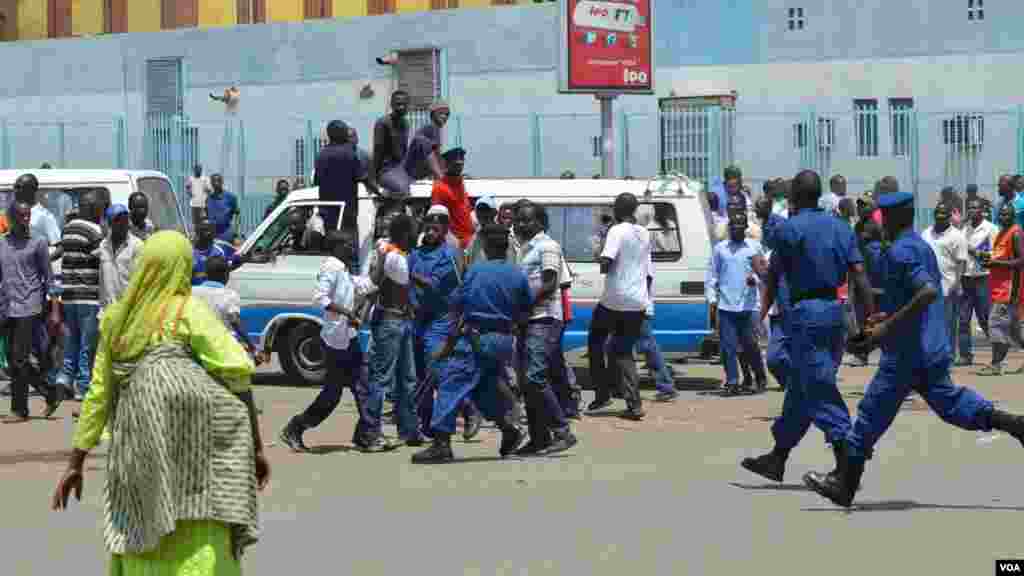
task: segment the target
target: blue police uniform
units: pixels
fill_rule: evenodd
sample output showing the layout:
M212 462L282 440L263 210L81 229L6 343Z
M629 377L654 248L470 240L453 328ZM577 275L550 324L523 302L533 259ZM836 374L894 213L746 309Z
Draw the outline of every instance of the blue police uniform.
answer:
M414 354L417 377L421 382L428 377L428 361L432 352L443 346L452 329L453 318L450 312L450 297L459 285L455 251L446 241L436 246L421 246L413 250L408 257L410 276L421 276L429 281L429 286L423 286L411 279L410 302L415 309L414 330ZM429 395L425 395L418 409L421 423L432 422L431 414L433 402ZM446 365L449 361L443 360L430 365L431 376L442 382L447 375Z
M836 385L837 369L842 357L842 344L846 327L844 308L838 299L837 290L844 282L850 267L863 262L853 231L846 223L819 209L803 209L780 225L774 235L774 249L770 266L778 268L788 284L791 301L785 321L791 338L789 350L792 366L781 415L772 426L777 450L788 453L805 435L812 421L824 432L828 442L834 444L845 439L850 427L849 412Z
M878 370L858 406L857 416L848 437L850 457L870 459L874 445L891 424L908 393L914 389L944 421L967 430L989 430L993 404L971 389L953 385L949 372L952 356L941 288L941 276L935 254L929 245L914 231L906 230L884 251L884 297L881 310L891 315L908 304L919 290L930 285L938 291L937 297L922 314L893 326L881 343L882 355ZM913 201L910 193L888 194L880 200L880 206L890 207Z
M836 471L828 474L809 472L804 477L804 483L817 493L842 506L850 506L859 487L865 461L871 457L874 445L891 424L910 389L920 393L932 410L948 423L967 430L1004 429L1024 445L1024 418L994 409L992 403L970 389L953 385L949 373L952 357L941 287L941 276L936 257L928 244L915 232L909 229L902 232L885 251L883 311L890 315L908 305L921 288L930 287L938 294L924 311L891 327L881 342L882 355L878 371L868 386L858 408L857 417L846 439L839 446ZM912 203L914 197L908 193L892 193L879 198L879 207L892 208Z
M780 386L786 387L788 382L792 364L789 352L791 339L789 335L789 329L786 325L786 318L789 305L789 289L784 277L780 275L776 293L775 305L780 312L770 318L770 336L766 356L766 366ZM775 232L786 219L776 214L771 214L763 227L762 242L767 250L774 251L775 247Z
M452 309L463 316L467 330L473 332L471 337L460 337L452 353L445 361L446 376L441 379L433 405L433 414L430 423L432 431L452 434L455 429L457 412L466 399L471 399L487 419L511 426L505 419L509 411L508 399L498 392L497 383L515 356L514 322L528 313L532 302L532 296L526 275L517 267L503 262L481 262L471 266L462 285L457 288L451 296ZM479 348L474 350L473 339L478 339Z

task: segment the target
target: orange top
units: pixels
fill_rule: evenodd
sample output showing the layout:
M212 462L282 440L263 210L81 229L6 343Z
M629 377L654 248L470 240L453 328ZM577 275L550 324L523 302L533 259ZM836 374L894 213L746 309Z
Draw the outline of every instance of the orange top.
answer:
M0 213L0 235L5 235L9 233L10 229L9 222L6 214Z
M462 178L446 178L434 182L431 195L431 203L445 206L449 213L449 228L452 233L459 241L461 248L466 248L471 241L475 232L473 222L469 198L465 190Z
M989 279L992 303L1010 303L1012 296L1012 287L1014 279L1017 275L1015 270L1003 267L991 267ZM1014 239L1021 231L1020 227L1015 224L1009 228L999 231L993 244L991 255L992 260L1008 260L1014 258Z

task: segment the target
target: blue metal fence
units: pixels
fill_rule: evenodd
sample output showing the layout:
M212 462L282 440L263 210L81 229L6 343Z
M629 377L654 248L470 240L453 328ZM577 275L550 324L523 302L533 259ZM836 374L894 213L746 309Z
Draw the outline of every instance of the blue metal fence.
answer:
M643 178L661 171L684 172L711 185L730 163L742 167L747 184L756 192L766 179L790 176L800 169L811 168L828 177L839 172L846 177L851 195L867 190L882 176L892 175L919 197L919 226L931 221L931 206L942 186L978 184L984 195L992 196L1000 173L1024 173L1024 106L979 110L917 110L910 101L891 100L888 105L856 106L840 110L817 106L757 110L693 103L648 114L619 112L616 118L616 175ZM261 220L278 179L285 178L297 185L307 185L316 154L326 138L323 133L328 117L283 114L272 117L243 117L147 116L138 130L120 116L90 119L54 119L0 118L0 167L35 168L45 162L59 168L153 168L169 174L185 208L184 183L194 164L203 164L206 174L223 173L226 185L242 199L242 233L249 233ZM477 177L557 177L567 170L584 179L600 172L598 114L453 114L445 130L446 145L467 147L467 174ZM358 133L363 149L371 146L373 116L344 117ZM414 130L428 121L427 112L419 111L409 117ZM127 132L132 131L142 150L129 149Z

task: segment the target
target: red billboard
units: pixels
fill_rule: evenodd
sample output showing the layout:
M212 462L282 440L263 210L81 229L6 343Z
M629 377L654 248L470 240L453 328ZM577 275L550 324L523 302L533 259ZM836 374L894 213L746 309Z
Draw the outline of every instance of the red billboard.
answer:
M649 94L653 92L653 57L652 0L562 0L560 17L561 29L560 45L561 49L559 92L600 93L640 93Z

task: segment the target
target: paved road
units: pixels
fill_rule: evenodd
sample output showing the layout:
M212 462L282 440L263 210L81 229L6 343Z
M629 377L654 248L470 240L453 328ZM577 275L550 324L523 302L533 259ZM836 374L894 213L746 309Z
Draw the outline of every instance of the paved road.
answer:
M868 468L859 507L851 513L837 509L800 487L799 476L808 469L831 467L831 456L817 430L794 452L784 485L761 481L737 467L741 457L771 447L768 428L783 398L776 390L757 397L721 398L706 389L708 380L720 378L719 367L692 364L679 369L683 397L673 405L648 404L649 418L640 424L609 416L589 417L576 426L581 446L559 458L496 461L498 433L487 428L476 443L455 442L459 463L437 467L413 467L407 450L377 456L351 452L349 442L355 412L348 396L336 416L307 438L321 453L297 456L274 444L267 449L274 468L274 481L262 498L263 539L246 558L247 575L274 576L285 574L609 574L992 574L994 558L1024 557L1018 512L1024 510L1020 481L1024 468L1024 449L1008 437L957 431L941 423L917 401L906 406ZM85 501L62 514L47 512L47 502L65 462L73 405L62 407L55 420L0 427L0 486L3 494L0 536L5 552L3 574L104 574L105 560L100 535L103 456L89 460ZM314 396L312 389L287 387L281 376L264 372L259 378L264 434L273 441L279 428ZM1005 406L1024 411L1022 376L975 379L980 388ZM843 368L841 386L853 407L870 373L869 369ZM958 381L971 380L968 370L957 370Z

